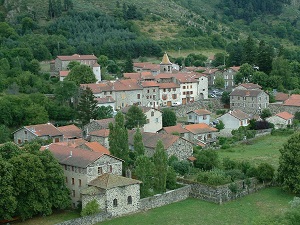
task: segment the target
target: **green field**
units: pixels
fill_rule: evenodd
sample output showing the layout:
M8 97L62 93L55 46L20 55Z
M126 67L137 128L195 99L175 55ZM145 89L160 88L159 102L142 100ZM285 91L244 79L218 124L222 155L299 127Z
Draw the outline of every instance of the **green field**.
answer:
M268 188L240 199L220 205L195 199L188 199L184 201L157 208L149 211L115 219L99 223L97 224L104 225L144 224L142 225L153 224L173 225L180 224L195 224L216 225L220 224L225 225L239 225L260 224L255 222L262 218L278 215L284 212L288 207L288 202L292 200L292 196L283 192L278 188Z
M241 161L245 160L250 162L256 165L260 164L262 162L266 162L272 165L276 168L278 167L280 151L279 150L288 139L289 137L288 135L284 136L277 136L267 135L250 141L250 144L240 144L236 146L232 147L228 149L222 149L218 151L220 159L227 157L237 160Z

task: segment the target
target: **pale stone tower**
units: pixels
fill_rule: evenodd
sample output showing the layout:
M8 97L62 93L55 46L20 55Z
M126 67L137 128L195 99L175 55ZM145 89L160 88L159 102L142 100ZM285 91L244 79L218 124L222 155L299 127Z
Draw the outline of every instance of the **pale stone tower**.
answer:
M97 81L95 82L99 83L101 80L101 70L100 65L96 62L93 66L93 72Z
M166 52L165 52L161 63L160 64L160 72L163 73L172 73L172 63L170 61L168 56Z

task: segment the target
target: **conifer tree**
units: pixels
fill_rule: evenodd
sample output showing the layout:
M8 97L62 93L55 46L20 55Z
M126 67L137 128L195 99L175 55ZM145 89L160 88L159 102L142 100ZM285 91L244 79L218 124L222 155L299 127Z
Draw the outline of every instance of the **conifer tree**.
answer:
M81 122L83 126L90 122L90 119L96 119L97 117L97 101L94 99L95 97L92 92L92 91L88 86L86 89L81 91L81 95L79 101L79 103L77 107L78 113L78 118Z
M154 188L157 192L161 193L166 191L166 181L167 175L168 159L167 154L164 148L163 144L161 140L160 139L157 143L154 155L153 156L153 160L155 167L155 177Z

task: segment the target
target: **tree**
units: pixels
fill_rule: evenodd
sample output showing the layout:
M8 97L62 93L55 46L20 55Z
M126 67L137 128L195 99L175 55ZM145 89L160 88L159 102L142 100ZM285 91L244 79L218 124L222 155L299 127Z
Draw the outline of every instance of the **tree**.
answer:
M258 50L257 61L257 65L259 68L259 70L267 74L269 74L270 73L272 69L272 65L273 53L272 49L270 46L266 45L264 41L260 41Z
M71 61L68 65L68 69L71 70L76 66L80 66L82 64L80 62L76 61Z
M128 129L132 129L136 127L143 127L147 122L147 118L145 114L143 112L142 108L139 107L135 105L132 105L128 110L128 111L125 116L125 127Z
M72 100L72 98L74 102L74 98L77 97L78 91L79 88L77 86L75 82L71 81L64 80L64 81L56 83L54 91L55 97L55 98L58 102L64 105L66 104L70 104Z
M113 108L110 106L101 106L97 108L97 119L99 120L103 119L112 118L113 116Z
M154 188L157 192L161 193L166 191L166 183L167 173L168 161L168 157L161 140L160 139L157 143L154 155L153 156L153 160L155 167L155 177Z
M47 112L44 106L43 106L36 104L31 104L30 106L25 109L25 118L26 118L24 122L27 125L41 124L45 123L49 121L49 117Z
M10 139L10 131L8 127L4 125L0 125L0 144L3 143L8 142Z
M64 10L67 11L70 9L73 9L73 1L71 0L64 0Z
M89 123L90 121L90 119L96 119L97 115L97 101L93 98L95 98L93 94L91 89L89 87L85 88L87 89L81 90L81 93L78 106L77 105L78 117L81 122L83 126Z
M225 81L222 75L218 75L218 77L217 75L214 82L215 86L216 87L221 89L224 88L225 84Z
M266 108L262 110L260 117L264 120L268 117L272 116L272 114L270 110L271 109Z
M259 181L268 182L268 181L272 181L272 180L274 176L274 172L275 170L272 165L271 165L267 163L261 163L257 168L257 177Z
M208 150L204 150L200 152L196 155L195 167L205 170L210 170L217 167L219 164L219 160L218 155L216 151Z
M125 129L124 118L123 113L119 111L116 115L115 118L115 122L114 124L110 123L109 126L109 130L110 130L108 139L110 148L109 149L112 155L124 160L123 164L125 168L127 167L129 158L128 136L128 132L126 128Z
M83 65L78 65L74 66L68 75L65 79L65 80L70 81L74 81L77 85L82 84L95 83L96 81L95 75L94 74L92 70L89 66L82 64Z
M103 68L104 68L108 65L108 61L109 61L107 56L103 55L101 55L99 56L97 61L99 65Z
M177 178L175 170L172 168L174 167L168 166L167 173L166 184L166 188L169 189L175 189L177 186Z
M219 131L225 128L225 126L222 120L221 119L217 125L216 123L216 127L218 130Z
M257 56L257 46L255 42L251 36L248 36L247 40L246 41L243 45L243 52L242 59L242 63L247 63L251 65L255 65Z
M283 146L280 150L281 155L280 156L279 161L278 176L278 180L279 182L282 186L284 190L291 192L294 194L299 195L300 193L300 181L299 177L300 173L300 141L299 143L300 137L300 133L298 132L291 136L288 140Z
M142 181L141 188L140 187L141 198L148 197L150 194L150 188L152 188L153 181L154 175L154 169L155 167L153 162L148 157L144 155L139 155L141 156L138 156L135 162L135 168L134 172L137 178L138 179Z
M225 64L225 57L226 57L224 53L217 53L216 52L215 57L212 63L213 65L213 66L217 67Z
M167 109L163 109L162 118L163 127L173 126L176 125L177 121L176 114L171 109L165 108Z
M139 128L138 127L134 135L134 147L135 155L137 156L144 155L145 151L144 145L143 143L142 136L141 132Z
M124 72L128 73L133 72L133 62L132 58L127 58L125 62L124 68Z
M224 91L222 94L221 98L221 102L224 104L229 105L230 103L230 92L228 92Z
M0 189L0 218L5 219L11 219L14 214L15 210L17 206L17 202L15 196L13 182L13 168L11 164L9 163L4 159L3 159L0 154L0 184L1 182Z
M91 200L93 201L88 202L84 208L82 210L80 214L80 215L84 217L85 216L87 216L95 214L99 212L100 210L98 202L97 203L96 199Z

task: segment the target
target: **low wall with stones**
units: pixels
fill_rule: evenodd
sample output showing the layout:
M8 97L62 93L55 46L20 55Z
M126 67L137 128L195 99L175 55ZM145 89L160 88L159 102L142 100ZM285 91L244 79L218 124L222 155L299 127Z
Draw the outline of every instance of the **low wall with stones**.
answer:
M105 212L100 212L102 213L94 214L96 215L82 217L70 220L55 224L58 225L91 225L95 224L99 222L102 222L108 219L112 218L111 215Z
M224 202L230 201L244 196L257 191L263 188L267 185L258 183L257 179L255 178L251 178L249 183L247 184L246 180L242 180L229 184L218 186L211 186L187 180L181 179L178 181L187 184L189 184L191 187L190 197L199 199L220 204ZM235 185L236 189L235 193L232 192L230 187L231 185Z
M190 186L188 185L181 188L174 190L169 191L163 194L159 194L151 197L140 199L139 208L141 210L148 210L154 208L163 206L169 204L187 199L191 190Z

